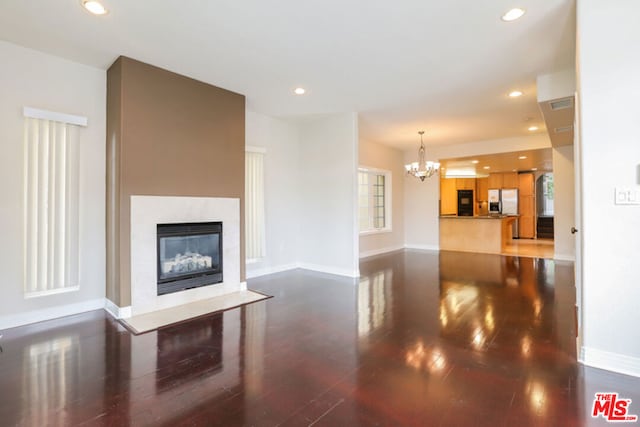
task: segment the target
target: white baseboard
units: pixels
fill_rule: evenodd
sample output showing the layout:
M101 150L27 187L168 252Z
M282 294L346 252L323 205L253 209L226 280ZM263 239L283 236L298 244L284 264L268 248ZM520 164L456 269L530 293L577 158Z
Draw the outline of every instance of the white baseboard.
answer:
M251 271L247 271L246 275L248 280L249 279L299 268L336 275L351 277L359 277L359 269L353 270L355 271L328 266L308 263L292 263L283 265L258 269Z
M116 319L124 319L132 317L132 306L122 307L118 306L109 299L105 299L104 309Z
M26 325L33 323L55 319L61 317L72 315L94 310L105 308L105 298L100 298L82 302L52 307L9 315L0 316L0 330Z
M404 245L395 245L397 246L388 247L362 252L359 254L359 258L361 259L392 252L398 251L404 249Z
M574 255L566 254L561 254L557 253L553 255L555 260L564 261L568 261L575 262L575 257Z
M307 263L298 263L298 268L320 272L325 273L349 277L356 278L360 276L359 269L351 270L315 264Z
M432 245L412 244L405 244L404 247L406 249L420 250L429 251L439 251L440 249L438 245Z
M583 346L580 352L579 361L585 365L614 372L636 377L640 377L640 358L633 357L621 354L609 352Z
M298 263L293 263L277 266L268 267L257 269L252 269L250 272L248 267L247 269L246 275L247 279L249 279L266 275L294 269L298 268Z

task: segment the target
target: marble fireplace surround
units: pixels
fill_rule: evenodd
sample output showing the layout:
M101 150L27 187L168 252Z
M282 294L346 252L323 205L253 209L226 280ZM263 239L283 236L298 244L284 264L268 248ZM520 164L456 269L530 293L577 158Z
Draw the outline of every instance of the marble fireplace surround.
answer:
M231 293L246 290L246 283L240 282L240 202L238 198L152 196L132 195L131 203L131 315L135 316ZM157 296L157 257L156 228L157 224L194 222L212 222L220 220L223 224L223 283Z

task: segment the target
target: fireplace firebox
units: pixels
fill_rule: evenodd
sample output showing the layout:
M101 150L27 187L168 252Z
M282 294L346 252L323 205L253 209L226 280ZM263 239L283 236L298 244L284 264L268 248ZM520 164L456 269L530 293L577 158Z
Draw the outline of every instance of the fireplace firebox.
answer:
M157 296L198 287L219 283L223 282L222 255L222 222L157 224Z

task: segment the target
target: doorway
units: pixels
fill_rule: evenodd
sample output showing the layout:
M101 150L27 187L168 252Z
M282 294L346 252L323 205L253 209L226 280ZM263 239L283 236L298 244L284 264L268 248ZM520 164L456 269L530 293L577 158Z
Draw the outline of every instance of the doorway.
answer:
M536 235L538 239L553 239L554 235L554 188L553 173L547 171L536 178L536 211L537 215L536 228Z

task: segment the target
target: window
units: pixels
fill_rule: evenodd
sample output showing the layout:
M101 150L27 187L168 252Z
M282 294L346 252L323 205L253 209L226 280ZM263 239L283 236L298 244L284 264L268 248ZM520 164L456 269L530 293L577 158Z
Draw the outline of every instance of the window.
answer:
M25 157L24 202L24 239L24 291L27 298L75 290L79 289L79 269L78 265L79 251L79 125L86 126L86 118L33 109L25 107L24 148Z
M360 233L372 233L391 230L391 172L387 171L361 167L358 172L358 195L359 217L359 229Z
M245 158L245 226L246 252L246 258L248 262L254 262L266 256L265 241L265 217L264 194L264 160L265 150L260 147L246 147Z

